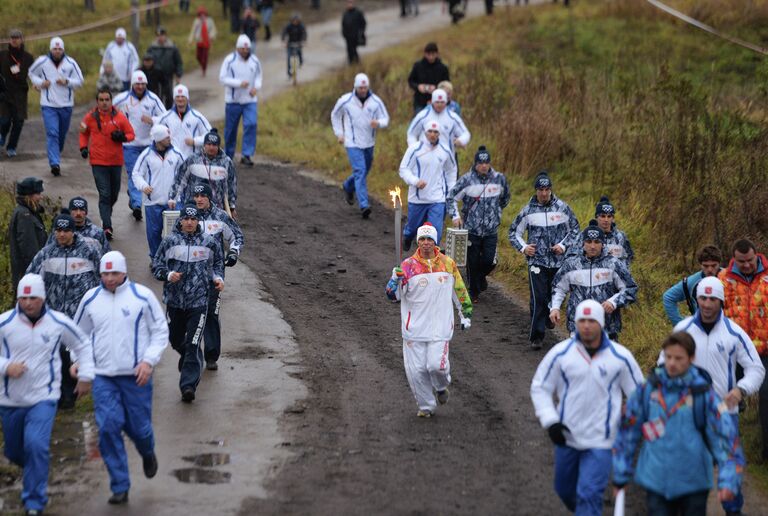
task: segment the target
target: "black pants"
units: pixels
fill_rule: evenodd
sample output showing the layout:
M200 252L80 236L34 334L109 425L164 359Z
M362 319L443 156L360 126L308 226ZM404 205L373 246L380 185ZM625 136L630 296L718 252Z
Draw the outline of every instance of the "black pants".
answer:
M647 514L650 516L701 516L707 513L706 508L709 491L702 491L693 493L670 500L666 499L661 495L650 491L646 491L646 498Z
M759 419L761 428L762 440L762 454L764 458L768 458L768 380L764 380L759 391ZM763 366L768 368L768 356L760 356Z
M549 304L551 300L552 285L554 277L558 270L557 268L550 268L533 265L528 265L529 275L530 304L531 322L531 327L529 339L531 342L545 338L546 326L549 317Z
M179 387L182 392L187 388L196 389L199 383L203 366L203 351L200 344L205 328L207 306L197 308L187 309L168 307L169 322L169 340L172 348L180 354L180 376Z
M76 398L74 391L74 389L77 383L77 380L71 377L69 370L72 364L72 363L69 351L63 345L59 347L59 352L61 360L61 371L62 375L61 382L61 389L60 400L63 402L74 402Z
M211 288L208 304L206 320L204 331L204 356L206 362L215 362L219 359L221 350L221 337L219 316L221 304L221 294L212 287Z
M240 33L240 27L241 23L240 18L240 9L234 9L230 8L230 25L231 33L236 34Z
M356 37L354 38L345 38L346 42L346 46L348 59L348 63L350 64L359 63L359 57L357 51L358 42Z
M173 90L173 82L172 77L165 77L158 83L159 89L158 95L163 103L166 109L170 109L174 105Z
M99 196L99 211L102 222L104 228L112 228L112 223L111 219L112 209L119 196L122 172L122 166L107 166L93 165L92 170L96 186Z
M6 141L6 148L9 150L16 150L16 149L24 123L24 119L19 117L18 111L15 105L5 102L5 109L9 116L0 117L0 137L4 138L9 137Z
M400 15L401 17L405 17L406 15L406 6L407 0L400 0L400 5L401 11Z
M485 6L486 14L490 16L493 12L493 5L494 1L492 0L485 0Z
M467 255L467 266L469 274L469 290L471 298L476 298L480 293L486 277L494 268L494 261L498 238L496 234L483 237L470 234L469 239L470 244Z

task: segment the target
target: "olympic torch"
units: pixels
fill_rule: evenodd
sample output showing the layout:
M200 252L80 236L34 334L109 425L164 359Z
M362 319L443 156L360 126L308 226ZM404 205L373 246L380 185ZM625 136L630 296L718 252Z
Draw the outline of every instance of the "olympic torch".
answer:
M402 207L400 195L400 187L396 186L394 190L390 190L389 193L392 199L394 210L394 227L395 249L395 262L396 266L400 266L402 259L402 230L401 226L402 222Z

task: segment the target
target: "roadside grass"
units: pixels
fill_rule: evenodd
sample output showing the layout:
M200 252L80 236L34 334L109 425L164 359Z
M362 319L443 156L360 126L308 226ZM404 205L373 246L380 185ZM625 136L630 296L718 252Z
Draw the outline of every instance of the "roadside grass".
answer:
M766 63L754 54L642 8L631 0L607 3L587 0L568 10L549 5L530 9L499 9L493 18L478 18L365 57L362 66L337 71L318 81L288 91L264 104L261 110L259 152L316 168L341 181L350 173L346 155L331 131L329 115L338 96L351 89L352 79L359 70L368 73L375 92L383 98L393 119L389 128L379 132L369 189L381 202L389 202L388 189L403 184L396 173L406 145L404 134L412 115L411 94L405 79L427 40L437 40L443 60L448 63L465 121L473 134L470 148L459 152L461 174L469 169L474 151L480 143L489 146L496 169L506 172L513 195L504 214L496 280L527 297L527 271L522 257L508 244L507 231L517 212L534 192L531 183L537 169L548 168L553 178L555 193L571 205L583 227L593 216L595 202L605 193L617 206L617 225L628 233L637 257L631 269L640 287L638 302L626 310L621 341L632 349L645 371L654 365L662 338L671 330L660 303L663 291L695 268L695 252L702 245L715 242L726 253L732 241L743 236L754 239L762 249L768 241L768 215L761 208L768 200L768 132L766 128ZM768 487L768 469L760 463L760 441L754 402L742 419L743 438L753 474ZM763 26L731 17L724 21L731 33L759 43L768 34ZM762 13L768 9L766 1L750 3ZM706 6L721 5L728 0L707 0Z

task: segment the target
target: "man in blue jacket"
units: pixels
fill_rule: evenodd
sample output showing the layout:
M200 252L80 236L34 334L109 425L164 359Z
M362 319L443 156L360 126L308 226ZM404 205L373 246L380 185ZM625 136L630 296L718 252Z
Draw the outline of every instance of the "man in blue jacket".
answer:
M692 316L697 310L696 295L696 288L700 280L706 277L716 276L721 268L722 254L719 248L713 245L707 245L700 250L697 256L697 260L701 267L700 271L684 278L666 291L663 295L663 301L664 307L667 317L673 326L679 323L684 318L680 313L678 306L679 303L685 301Z

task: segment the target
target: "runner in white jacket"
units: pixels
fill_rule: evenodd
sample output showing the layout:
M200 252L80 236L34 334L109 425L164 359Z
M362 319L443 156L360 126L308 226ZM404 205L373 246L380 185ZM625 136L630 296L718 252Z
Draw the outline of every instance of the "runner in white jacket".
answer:
M171 134L169 128L161 124L152 126L151 135L153 143L140 154L133 169L132 176L134 184L143 194L143 202L146 219L146 230L150 260L152 259L162 239L163 221L163 212L168 209L169 193L173 185L176 174L184 161L183 157L171 144Z
M23 468L23 485L22 498L27 514L43 510L47 502L47 484L50 457L49 453L51 433L56 411L61 379L61 366L58 349L63 344L84 355L76 391L79 397L89 391L94 372L90 341L65 314L45 307L45 287L41 275L27 274L19 281L16 307L0 315L0 340L3 344L0 356L0 375L4 379L0 393L0 414L4 438L5 456L13 463Z
M247 166L254 166L251 158L255 153L257 137L258 117L258 99L257 94L262 86L262 69L260 61L256 56L251 54L251 42L247 35L241 34L238 38L236 44L236 51L225 57L220 70L219 79L220 83L225 86L225 153L234 161L239 120L243 118L243 135L241 153L241 163Z
M416 142L409 146L400 164L399 175L409 185L408 196L408 216L406 225L403 231L404 251L409 249L418 228L425 222L431 223L437 230L437 244L439 244L445 218L447 197L457 180L457 167L453 154L443 141L440 126L435 120L424 124L426 140Z
M356 194L363 218L368 218L371 212L368 198L367 177L373 162L376 131L387 127L390 119L383 101L370 90L370 82L366 74L360 73L355 76L353 91L342 95L338 100L331 114L332 127L337 138L345 147L353 173L344 181L343 186L347 203L352 205Z
M92 338L95 363L95 376L93 390L96 422L99 428L99 448L110 476L111 497L109 504L123 504L127 502L130 485L127 457L122 435L123 430L134 443L142 458L145 477L151 478L156 474L158 465L154 450L154 437L152 427L152 374L168 343L169 332L164 310L150 289L129 280L124 256L115 250L103 255L100 264L102 284L86 293L79 306L75 319L80 328ZM83 354L77 354L73 371L82 367Z
M555 445L555 490L568 509L582 515L602 515L602 496L609 479L612 460L612 445L617 433L621 415L622 394L627 398L643 380L643 374L631 353L623 346L610 340L604 330L604 310L601 304L593 300L585 300L578 305L575 318L577 331L574 336L553 346L539 365L531 383L531 396L537 417ZM556 407L553 399L555 395L559 401Z
M448 97L445 91L441 89L435 89L432 93L432 102L413 118L407 130L407 142L410 146L423 138L427 121L437 121L440 125L440 134L451 153L456 154L456 147L466 147L471 139L471 135L461 117L447 107Z
M123 90L128 90L132 84L130 83L133 72L139 68L140 64L137 51L134 45L130 42L126 40L126 32L123 27L119 27L115 33L115 39L108 44L104 52L100 73L103 73L103 66L105 62L112 61L115 72L123 83Z
M43 121L46 132L47 148L47 155L51 172L55 176L60 176L60 154L63 150L67 133L69 129L74 101L74 89L82 87L84 80L83 75L77 62L65 53L63 40L59 37L55 37L50 40L49 46L50 50L49 54L38 57L29 70L28 75L35 88L42 93L40 101Z
M189 92L186 86L179 84L174 87L174 106L163 115L155 119L155 123L167 126L171 133L171 142L173 146L185 159L194 153L196 149L201 150L205 136L211 129L211 125L204 115L190 106L189 101Z
M129 205L137 222L142 219L141 207L142 203L142 197L141 192L135 185L132 178L132 172L139 155L152 143L150 132L155 120L166 112L161 99L147 88L147 78L143 71L137 70L132 75L130 89L115 96L113 102L113 107L123 112L133 127L135 135L134 140L124 144L123 149L126 172L128 176L128 183Z

